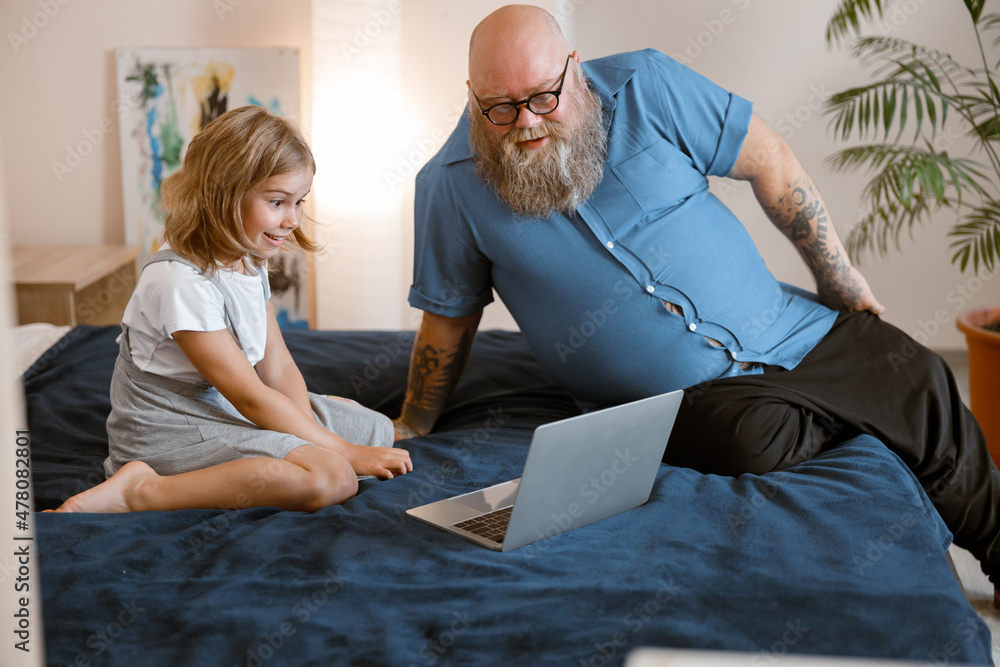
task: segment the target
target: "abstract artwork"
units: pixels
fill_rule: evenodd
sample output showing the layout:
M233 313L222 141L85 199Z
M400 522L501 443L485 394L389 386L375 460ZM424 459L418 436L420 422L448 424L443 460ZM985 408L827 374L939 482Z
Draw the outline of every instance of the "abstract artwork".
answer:
M299 53L297 49L157 49L118 49L116 57L126 243L140 247L140 262L162 245L165 214L160 209L160 183L181 166L188 141L212 120L228 110L249 104L260 105L297 122L299 117ZM307 295L307 262L301 251L282 253L271 262L272 303L282 327L305 328L309 327Z

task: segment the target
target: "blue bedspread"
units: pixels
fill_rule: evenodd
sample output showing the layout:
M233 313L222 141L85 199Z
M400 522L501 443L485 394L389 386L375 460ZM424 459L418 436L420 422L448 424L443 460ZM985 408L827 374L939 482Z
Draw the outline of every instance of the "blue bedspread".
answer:
M409 441L415 472L391 481L364 480L357 498L311 515L268 508L96 515L36 515L47 657L49 665L385 665L498 664L617 665L633 647L645 645L750 651L770 665L786 652L903 658L931 664L991 664L989 632L965 599L944 556L951 537L909 471L874 438L860 436L790 471L732 479L661 465L650 502L636 510L506 553L493 552L403 516L406 508L518 476L534 426L576 412L575 403L540 372L518 333L484 332L477 339L467 372L435 434ZM37 505L44 509L97 482L106 444L107 390L116 349L114 328L77 328L25 375ZM412 332L289 332L286 339L313 391L347 396L394 415L402 398Z

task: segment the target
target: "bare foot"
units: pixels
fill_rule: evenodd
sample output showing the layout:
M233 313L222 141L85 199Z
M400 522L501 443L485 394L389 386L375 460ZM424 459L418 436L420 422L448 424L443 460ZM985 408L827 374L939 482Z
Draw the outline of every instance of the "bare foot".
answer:
M160 476L147 464L140 461L132 461L121 467L112 477L95 487L69 498L55 512L75 512L110 513L139 511L136 502L138 489L145 482Z

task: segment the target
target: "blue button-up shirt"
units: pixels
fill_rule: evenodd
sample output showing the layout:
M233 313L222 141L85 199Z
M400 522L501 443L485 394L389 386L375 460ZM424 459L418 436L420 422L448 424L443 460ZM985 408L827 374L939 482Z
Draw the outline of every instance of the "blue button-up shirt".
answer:
M761 372L760 363L793 368L829 330L837 314L819 304L814 295L774 279L742 224L708 189L707 175L725 176L733 169L748 128L753 105L655 50L605 57L583 64L591 86L600 95L609 137L603 182L575 214L536 219L516 216L475 173L467 118L463 118L446 143L418 174L415 207L415 267L409 302L416 308L450 317L472 315L492 301L494 288L510 311L545 371L581 399L601 404L618 403L732 375ZM668 310L664 301L680 306L682 314Z

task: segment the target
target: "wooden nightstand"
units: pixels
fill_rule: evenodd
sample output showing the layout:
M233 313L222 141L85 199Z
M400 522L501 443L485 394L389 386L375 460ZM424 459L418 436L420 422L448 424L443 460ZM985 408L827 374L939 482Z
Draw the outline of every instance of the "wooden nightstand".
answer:
M58 325L75 325L80 324L103 325L120 323L127 302L136 284L136 259L140 250L136 247L119 245L93 246L15 246L11 250L19 320L21 324L36 322L46 322Z

